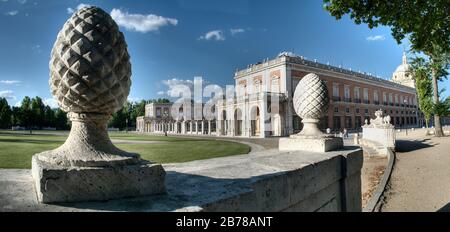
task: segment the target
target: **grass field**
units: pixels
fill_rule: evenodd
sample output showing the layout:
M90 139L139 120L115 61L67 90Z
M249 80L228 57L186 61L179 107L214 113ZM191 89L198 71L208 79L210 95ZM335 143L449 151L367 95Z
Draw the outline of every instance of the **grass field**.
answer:
M157 141L161 143L147 144L117 144L116 146L122 149L130 152L139 153L143 159L150 160L159 163L175 163L182 162L241 154L245 154L250 151L250 147L246 145L234 142L214 140L213 139L155 136L126 133L110 132L111 139L143 141ZM0 131L0 168L31 168L31 157L35 154L46 150L50 150L56 148L64 142L68 134L68 132L34 132L30 135L25 132Z

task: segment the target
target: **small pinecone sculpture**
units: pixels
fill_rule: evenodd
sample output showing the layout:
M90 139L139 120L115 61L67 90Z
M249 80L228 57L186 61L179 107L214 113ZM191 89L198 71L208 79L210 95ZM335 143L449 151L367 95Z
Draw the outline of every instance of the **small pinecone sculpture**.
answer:
M298 84L295 90L293 100L293 104L295 111L301 118L316 119L320 119L322 115L326 113L328 110L329 101L327 88L324 82L320 79L318 75L311 73L302 78L302 79Z
M65 24L59 33L51 54L50 69L50 78L49 82L52 93L56 98L61 109L67 112L86 113L113 114L123 107L130 90L131 65L126 43L123 35L111 16L98 7L86 7L76 12Z

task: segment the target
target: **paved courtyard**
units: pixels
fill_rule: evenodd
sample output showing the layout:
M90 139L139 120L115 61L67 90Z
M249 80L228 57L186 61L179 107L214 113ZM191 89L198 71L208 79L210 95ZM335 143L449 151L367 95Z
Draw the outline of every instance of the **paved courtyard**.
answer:
M408 135L404 132L397 135L398 144L397 158L388 188L388 190L385 194L386 198L381 210L386 212L393 211L450 211L449 205L450 201L450 137L446 137L438 138L430 136L425 136L425 130L421 130L409 131Z

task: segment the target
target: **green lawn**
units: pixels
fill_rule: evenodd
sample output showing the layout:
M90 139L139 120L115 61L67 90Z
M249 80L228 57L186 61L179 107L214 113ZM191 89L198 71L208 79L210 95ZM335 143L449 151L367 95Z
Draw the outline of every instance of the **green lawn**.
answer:
M227 156L241 154L245 154L250 151L250 147L244 144L233 142L199 138L187 138L166 136L152 136L129 133L125 133L111 132L109 136L113 139L147 141L159 141L164 143L148 144L117 144L117 147L130 152L139 153L143 159L150 160L159 163L173 163ZM31 157L35 154L46 150L50 150L56 148L64 142L68 133L65 132L54 135L49 132L35 132L31 135L26 134L27 132L23 132L0 131L0 168L31 168Z

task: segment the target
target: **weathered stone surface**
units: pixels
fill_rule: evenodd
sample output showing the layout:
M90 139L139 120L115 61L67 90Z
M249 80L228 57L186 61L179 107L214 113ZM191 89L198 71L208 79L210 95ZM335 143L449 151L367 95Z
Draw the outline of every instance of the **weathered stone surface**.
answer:
M294 151L299 150L315 152L326 152L341 149L343 146L343 142L342 138L332 137L313 138L303 137L293 137L289 138L280 138L279 143L279 151Z
M8 189L10 194L0 190L0 211L152 211L210 211L231 211L235 212L254 211L361 211L361 188L360 171L363 161L362 150L357 147L347 147L343 150L321 153L317 153L301 151L283 152L272 150L243 155L225 157L174 164L165 164L167 194L96 202L79 202L59 204L36 204L29 170L0 170L0 189Z
M116 167L77 167L67 168L50 164L39 160L35 155L32 160L32 174L35 181L35 185L38 201L44 203L71 202L91 201L100 200L107 200L128 197L137 197L141 196L165 193L165 172L160 164L153 164L143 161L139 164L131 165L124 165Z

